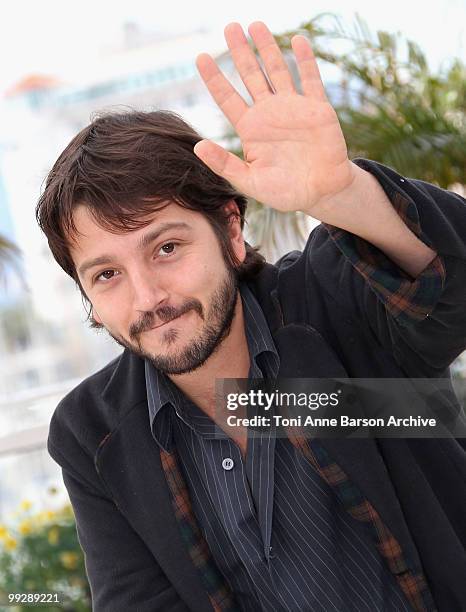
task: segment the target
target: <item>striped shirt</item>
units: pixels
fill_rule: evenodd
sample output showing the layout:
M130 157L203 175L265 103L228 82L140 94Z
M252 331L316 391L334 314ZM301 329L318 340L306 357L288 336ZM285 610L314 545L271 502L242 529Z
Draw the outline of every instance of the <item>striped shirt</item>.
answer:
M351 517L329 487L288 439L276 437L272 428L258 436L250 437L244 461L238 446L167 378L146 361L146 381L152 436L167 452L176 447L184 477L191 497L194 513L217 566L229 584L241 609L247 612L288 610L293 611L408 611L411 607L376 549L364 524ZM251 361L249 378L276 378L279 366L279 357L262 311L250 290L243 284L240 289L244 312L246 334Z

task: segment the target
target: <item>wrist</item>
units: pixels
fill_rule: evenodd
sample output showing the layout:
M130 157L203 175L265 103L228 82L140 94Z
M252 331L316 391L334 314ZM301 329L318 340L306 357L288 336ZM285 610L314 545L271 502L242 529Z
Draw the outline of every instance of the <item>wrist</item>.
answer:
M350 186L325 202L320 211L320 219L325 224L333 226L349 232L367 241L382 251L397 265L402 268L414 278L430 263L437 253L425 244L412 232L398 213L382 187L375 177L369 172L353 164L356 168L354 179Z
M367 199L370 193L373 199L374 193L378 191L378 197L386 197L382 189L374 177L367 171L361 168L353 162L349 160L350 168L350 179L343 189L329 195L322 197L312 208L308 213L322 222L341 227L341 223L346 224L356 211L363 211L367 212L363 204Z

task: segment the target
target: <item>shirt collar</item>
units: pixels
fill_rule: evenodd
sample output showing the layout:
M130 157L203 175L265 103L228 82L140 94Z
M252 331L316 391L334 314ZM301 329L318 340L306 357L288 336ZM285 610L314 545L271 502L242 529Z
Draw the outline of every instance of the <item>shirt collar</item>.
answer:
M249 373L250 378L277 377L279 366L279 356L264 314L257 300L250 289L245 283L240 283L240 292L242 300L245 324L245 329L249 352L251 359L251 369Z
M166 450L170 450L173 443L173 432L169 410L176 410L186 424L202 435L207 432L206 424L212 420L198 410L186 410L188 400L177 386L164 374L159 371L146 358L145 363L145 374L149 416L152 433L157 442ZM249 378L276 377L279 369L279 356L273 341L271 333L261 307L252 292L245 283L240 283L239 288L243 307L246 337L251 361ZM196 413L199 418L193 418ZM219 428L214 428L217 433Z

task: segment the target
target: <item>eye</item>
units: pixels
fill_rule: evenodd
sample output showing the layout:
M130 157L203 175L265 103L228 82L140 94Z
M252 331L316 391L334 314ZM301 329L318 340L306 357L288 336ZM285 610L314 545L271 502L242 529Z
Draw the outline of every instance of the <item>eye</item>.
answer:
M94 278L94 282L104 282L109 281L114 277L112 276L108 277L104 277L105 274L109 273L113 273L116 271L114 270L108 269L110 270L105 270L100 273ZM102 280L101 278L102 276Z
M177 243L172 242L168 242L161 246L159 250L159 254L163 257L166 257L172 255L175 250L176 244Z

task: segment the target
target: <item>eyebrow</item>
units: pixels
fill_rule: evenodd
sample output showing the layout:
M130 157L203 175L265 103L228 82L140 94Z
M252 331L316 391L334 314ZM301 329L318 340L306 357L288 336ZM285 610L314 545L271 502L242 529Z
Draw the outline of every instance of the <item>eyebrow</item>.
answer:
M163 233L169 230L178 229L188 230L192 229L191 226L184 222L167 222L148 232L141 237L137 244L137 250L143 250L154 241ZM111 264L113 260L112 256L105 254L84 262L80 266L78 270L79 275L82 277L93 267L106 264Z

